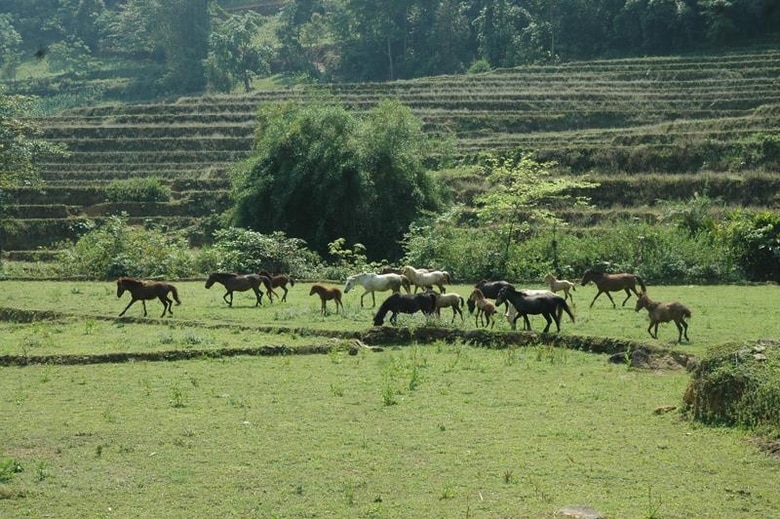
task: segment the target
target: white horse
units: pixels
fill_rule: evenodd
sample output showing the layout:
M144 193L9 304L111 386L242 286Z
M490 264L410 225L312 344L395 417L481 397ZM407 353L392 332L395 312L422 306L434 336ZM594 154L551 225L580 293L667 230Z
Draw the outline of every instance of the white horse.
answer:
M396 274L385 274L365 273L365 272L348 277L345 284L344 293L347 293L357 285L361 285L365 290L360 299L361 307L363 307L363 300L364 296L370 293L372 298L373 306L376 306L374 291L384 291L391 290L395 293L400 291L402 286L408 294L410 291L410 281L404 276Z
M565 295L565 299L569 299L573 302L573 297L570 293L570 291L576 291L576 287L574 283L570 281L566 280L558 280L551 274L547 274L544 279L549 284L551 292L555 293L562 290Z
M426 287L438 287L441 293L447 292L443 285L446 283L451 283L450 274L446 271L421 269L417 269L411 266L405 266L402 270L403 275L407 277L411 283L415 285L415 294L418 288L425 290Z

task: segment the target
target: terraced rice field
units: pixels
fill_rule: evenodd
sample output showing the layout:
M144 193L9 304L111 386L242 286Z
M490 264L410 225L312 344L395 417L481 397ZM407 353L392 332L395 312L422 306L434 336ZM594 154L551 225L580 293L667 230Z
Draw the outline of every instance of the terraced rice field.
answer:
M41 164L43 186L17 189L13 228L6 229L2 242L4 251L36 249L78 235L83 218L99 219L122 209L138 222L149 220L177 229L197 225L200 218L228 207L229 167L248 156L252 148L255 113L260 104L304 100L323 91L356 112L365 110L390 97L410 106L431 135L453 139L458 157L467 163L484 153L513 154L532 151L541 160L557 160L573 174L586 175L603 185L591 194L600 211L610 211L620 199L621 207L631 212L652 206L658 198L685 199L707 186L732 205L777 206L780 136L780 49L757 49L723 55L607 60L502 70L480 75L438 77L378 84L346 84L268 89L241 95L210 95L149 104L88 107L72 110L44 120L45 138L68 145L69 157ZM160 177L174 191L171 203L106 205L104 188L111 180L152 176ZM668 164L684 165L683 170L664 167Z

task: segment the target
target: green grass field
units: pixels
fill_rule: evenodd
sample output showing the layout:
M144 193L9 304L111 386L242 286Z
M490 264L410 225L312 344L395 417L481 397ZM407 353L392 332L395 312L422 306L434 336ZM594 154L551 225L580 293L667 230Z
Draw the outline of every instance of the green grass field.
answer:
M780 514L777 486L780 462L760 452L745 431L701 426L684 420L679 413L654 414L657 406L679 406L689 375L681 370L650 372L607 363L606 356L538 346L498 349L437 343L405 345L351 356L337 349L328 354L202 359L178 362L136 362L79 366L39 365L1 368L0 516L7 517L550 517L561 507L585 503L613 518L770 517ZM58 320L0 324L0 354L80 354L273 344L303 345L332 339L305 333L305 327L323 330L368 330L373 310L359 308L357 293L345 295L346 315L319 316L319 302L302 282L292 289L287 302L254 308L253 296L237 293L234 308L225 308L219 286L206 291L201 282L178 282L182 305L174 308L175 318L157 319L162 305L150 302L148 324L140 321L141 305L128 310L133 319L114 319L129 299L118 300L111 282L0 282L0 308L62 312ZM773 306L778 286L650 287L657 300L679 299L692 307L691 344L679 348L698 355L717 342L780 336ZM594 287L577 287L576 323L564 322L562 333L631 338L674 347L674 325L661 325L661 342L646 337L646 315L633 312L633 300L616 310L602 297L589 309ZM421 316L405 316L398 321L407 326L423 326ZM284 333L261 333L262 326L290 328ZM466 285L452 288L466 296ZM531 324L541 330L538 316Z

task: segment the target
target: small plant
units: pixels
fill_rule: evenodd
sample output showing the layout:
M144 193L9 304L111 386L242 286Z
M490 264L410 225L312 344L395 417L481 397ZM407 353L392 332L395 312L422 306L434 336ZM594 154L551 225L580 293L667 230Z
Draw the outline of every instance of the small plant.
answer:
M344 394L344 389L342 385L338 385L332 384L331 383L330 388L331 393L335 396L342 397Z
M396 392L394 388L390 385L386 385L382 392L382 398L384 406L389 406L396 405L398 402Z
M92 335L96 327L96 322L95 318L89 317L85 320L85 335Z
M36 477L37 481L41 482L48 478L50 474L47 468L47 465L45 461L40 461L36 468Z
M8 458L0 459L0 483L6 483L11 481L16 474L23 471L22 465L18 462L12 459Z
M185 397L184 393L181 388L178 384L174 384L171 388L171 403L172 407L177 408L181 408L185 407L185 402L184 404Z
M503 480L505 484L511 484L514 478L513 471L511 470L505 470L503 474Z

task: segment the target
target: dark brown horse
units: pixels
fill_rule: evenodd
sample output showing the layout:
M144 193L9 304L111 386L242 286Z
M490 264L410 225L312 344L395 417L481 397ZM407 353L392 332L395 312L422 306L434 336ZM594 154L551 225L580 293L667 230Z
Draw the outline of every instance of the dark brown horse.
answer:
M629 273L608 274L601 272L588 269L583 275L582 280L583 286L592 280L597 287L598 291L590 305L591 308L598 297L604 292L612 303L614 308L616 308L615 302L609 292L624 290L626 294L626 297L622 304L623 307L630 297L632 292L639 298L639 293L636 288L637 283L641 287L642 291L646 292L646 287L644 282L640 276Z
M256 306L262 305L262 298L263 294L260 288L262 284L265 288L269 299L272 303L272 296L277 294L273 291L269 277L253 274L245 274L241 275L234 273L215 272L210 274L205 284L205 288L209 289L216 281L225 287L226 292L222 297L228 305L232 307L234 291L246 291L251 289L255 293L256 299Z
M527 315L542 315L546 321L546 326L542 332L547 333L552 323L555 322L557 331L560 332L560 321L564 310L575 323L575 318L564 298L547 291L531 293L522 290L518 290L510 286L501 289L496 300L496 306L508 301L517 310L517 314L514 318L513 330L516 326L516 321L521 315L524 320L526 329L530 330L530 324Z
M173 302L167 295L170 293L178 306L182 303L179 301L177 289L172 285L164 282L145 282L129 277L120 277L117 281L117 297L120 298L126 290L131 293L131 301L118 316L122 317L132 304L139 300L143 303L144 317L148 316L145 301L158 298L164 307L161 317L164 317L166 313L173 315L171 309Z
M374 317L373 322L375 326L382 326L387 313L391 312L390 322L395 326L397 323L397 313L403 313L412 314L418 311L422 311L427 317L432 315L436 309L436 295L429 292L425 292L417 294L403 294L397 291L387 298L381 305Z
M322 315L326 315L326 302L329 300L334 300L337 314L339 313L339 307L343 312L342 293L338 287L328 287L318 284L313 284L310 290L310 295L318 294L321 300L321 311Z
M284 293L281 299L282 302L286 302L288 291L287 286L288 282L291 287L294 287L295 283L293 278L285 274L271 275L267 270L261 270L256 273L259 275L264 276L270 279L272 288L281 288Z

